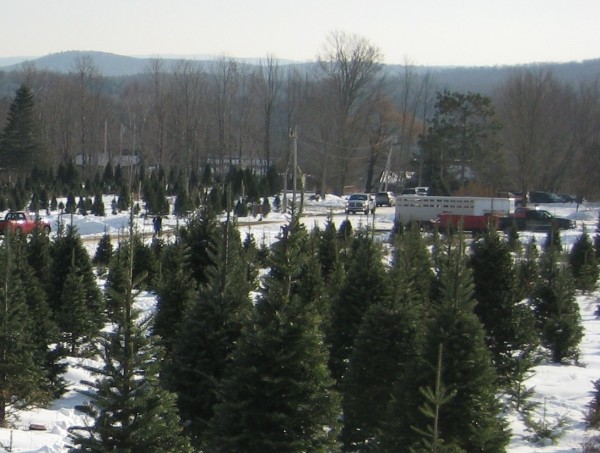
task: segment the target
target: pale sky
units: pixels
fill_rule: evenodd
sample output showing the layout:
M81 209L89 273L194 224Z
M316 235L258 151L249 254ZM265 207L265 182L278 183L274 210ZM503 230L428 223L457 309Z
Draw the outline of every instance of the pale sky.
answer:
M419 65L485 66L542 62L561 62L600 58L600 0L298 0L293 2L288 0L0 0L0 57L37 56L68 50L94 50L133 56L178 56L207 55L240 58L264 58L268 55L278 58L313 62L322 49L328 34L338 31L359 35L381 50L387 65L408 62Z

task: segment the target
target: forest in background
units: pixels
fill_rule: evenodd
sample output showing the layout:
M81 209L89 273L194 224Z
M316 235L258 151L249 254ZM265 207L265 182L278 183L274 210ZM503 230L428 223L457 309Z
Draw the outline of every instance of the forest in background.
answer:
M310 64L284 64L271 57L254 63L224 57L210 61L148 59L141 74L125 76L105 76L91 54L76 55L67 73L38 69L32 61L0 74L0 118L9 119L9 109L22 83L32 90L40 138L39 167L46 169L74 163L86 181L110 161L113 166L142 164L148 169L162 168L167 175L174 166L198 174L207 164L222 175L234 164L262 174L271 166L280 176L291 170L294 153L308 189L339 194L357 190L375 191L381 188L382 174L395 190L407 184L431 185L449 193L467 190L476 195L502 191L546 190L595 198L598 194L598 139L600 103L598 69L593 61L567 66L580 70L571 74L564 65L537 65L508 68L451 68L427 70L407 62L404 66L385 66L380 51L364 38L337 32L329 37L317 61ZM444 92L460 102L449 111L439 103ZM445 140L436 144L426 140L432 127L444 135ZM488 104L482 113L478 102Z

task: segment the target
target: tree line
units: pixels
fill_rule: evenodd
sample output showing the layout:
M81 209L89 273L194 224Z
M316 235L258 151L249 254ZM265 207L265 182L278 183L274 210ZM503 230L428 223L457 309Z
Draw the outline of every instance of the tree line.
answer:
M569 252L564 251L558 233L551 231L543 244L522 244L514 231L508 239L489 231L467 243L461 233L425 236L415 229L396 228L387 251L369 229L353 231L349 221L336 226L330 218L323 229L306 230L297 214L282 230L280 237L271 247L259 243L250 232L242 239L233 217L221 222L210 210L204 216L194 216L178 229L174 243L156 237L148 244L130 227L129 235L113 246L110 235L102 237L92 258L87 253L75 228L60 229L53 239L37 231L31 238L10 234L0 245L0 273L3 277L0 348L0 420L5 427L14 411L47 403L65 393L65 357L76 356L96 359L85 366L93 378L85 383L88 403L78 408L89 416L90 423L71 428L72 452L120 449L135 451L298 451L505 451L511 434L502 415L507 408L515 409L535 432L537 418L525 380L532 366L542 361L577 364L583 331L575 291L592 291L598 280L599 235L582 234ZM141 313L133 302L141 289L154 292L158 301L153 314ZM104 286L98 286L97 275L103 276Z
M56 172L59 166L76 165L86 181L107 163L144 165L148 169L161 168L168 176L173 166L200 173L207 164L222 175L232 163L264 172L271 167L280 175L291 169L295 148L298 167L307 178L310 189L341 194L349 190L377 191L388 182L397 188L407 184L428 185L452 194L468 185L472 192L547 190L591 197L598 196L598 136L600 112L600 90L597 82L563 82L546 69L531 67L516 68L488 97L474 92L448 92L431 72L424 73L408 61L396 72L386 71L380 49L363 37L336 31L328 37L314 64L287 65L270 56L255 65L224 57L211 62L179 61L171 66L161 59L152 60L144 74L122 78L102 76L90 56L77 59L69 75L37 70L33 64L26 64L18 71L0 74L0 92L16 93L0 99L0 118L7 118L0 142L3 180L23 176L35 167Z

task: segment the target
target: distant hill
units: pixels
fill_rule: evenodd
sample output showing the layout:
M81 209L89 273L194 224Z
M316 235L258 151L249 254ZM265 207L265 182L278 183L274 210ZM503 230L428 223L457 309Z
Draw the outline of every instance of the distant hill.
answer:
M600 79L600 58L579 62L557 63L546 63L512 66L468 67L430 67L420 66L415 69L422 73L429 72L433 77L436 88L464 92L478 92L484 94L489 94L511 74L516 70L527 68L541 68L549 70L558 78L563 81L576 83ZM214 62L218 57L200 56L139 57L124 56L110 53L94 51L67 51L31 59L23 58L0 58L0 70L10 71L19 69L24 61L33 63L37 69L63 73L74 72L78 58L87 57L91 58L101 74L108 77L129 76L147 72L151 61L155 58L159 58L168 65L183 59L204 61L206 63ZM386 71L391 75L399 73L402 69L402 65L386 65ZM295 63L288 60L282 60L281 64L287 66L305 66L311 63ZM246 59L247 64L256 64L258 59Z

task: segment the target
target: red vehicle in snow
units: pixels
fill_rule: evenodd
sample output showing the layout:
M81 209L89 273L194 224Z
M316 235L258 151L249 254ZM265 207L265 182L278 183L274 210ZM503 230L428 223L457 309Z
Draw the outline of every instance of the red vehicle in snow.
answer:
M51 232L51 226L49 222L37 218L29 213L22 211L13 211L7 213L4 220L0 220L0 234L4 234L8 231L16 233L31 234L38 227L46 233Z

